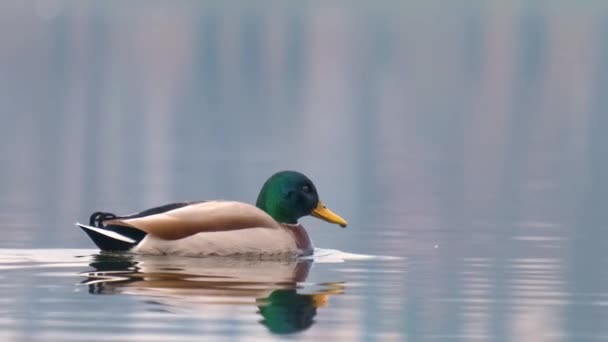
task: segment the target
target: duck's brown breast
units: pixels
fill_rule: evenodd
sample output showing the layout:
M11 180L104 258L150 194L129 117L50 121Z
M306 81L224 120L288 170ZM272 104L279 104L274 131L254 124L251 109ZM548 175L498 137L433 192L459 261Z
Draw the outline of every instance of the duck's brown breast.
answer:
M307 252L312 252L313 248L312 242L308 235L308 234L303 226L298 224L299 225L289 225L289 229L293 235L297 248L302 251Z

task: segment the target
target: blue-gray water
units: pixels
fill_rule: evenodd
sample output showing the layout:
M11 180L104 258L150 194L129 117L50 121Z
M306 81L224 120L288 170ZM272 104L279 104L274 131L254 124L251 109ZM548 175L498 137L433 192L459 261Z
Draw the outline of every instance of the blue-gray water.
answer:
M608 341L608 212L605 199L608 193L608 5L601 1L501 1L257 2L234 2L50 1L3 1L0 7L0 338L11 341L88 340L236 340L537 341ZM310 217L302 220L318 248L359 255L390 256L395 258L346 257L334 251L319 260L292 263L238 264L197 259L99 255L85 235L72 225L99 209L125 214L172 201L222 198L253 202L265 178L280 169L298 169L313 179L324 202L351 223L345 231Z

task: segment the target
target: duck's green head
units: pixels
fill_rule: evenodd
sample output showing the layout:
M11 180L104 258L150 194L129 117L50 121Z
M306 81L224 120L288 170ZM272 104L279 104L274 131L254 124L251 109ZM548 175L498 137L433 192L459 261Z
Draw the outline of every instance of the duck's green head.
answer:
M311 215L324 220L328 222L337 224L342 227L346 227L347 223L344 219L330 210L320 201L316 188L310 179L301 173L293 171L281 171L270 177L264 184L258 196L256 204L258 208L263 210L280 223L296 224L299 218L304 216Z

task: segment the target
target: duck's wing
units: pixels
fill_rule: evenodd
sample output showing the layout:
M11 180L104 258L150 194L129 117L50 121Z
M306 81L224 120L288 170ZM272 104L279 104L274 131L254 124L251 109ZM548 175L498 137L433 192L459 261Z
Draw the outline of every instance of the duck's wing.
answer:
M89 224L91 226L99 228L104 228L105 226L104 222L111 220L118 219L129 219L143 217L151 215L163 213L169 211L190 205L205 202L203 201L199 201L197 202L184 202L172 203L148 209L134 214L124 215L118 216L112 213L99 211L95 212L90 215Z
M147 215L141 215L147 211L134 215L135 216L106 220L102 223L107 226L120 226L134 228L162 239L173 240L184 238L199 233L225 231L252 228L281 228L275 220L262 210L252 205L240 202L226 201L210 201L208 202L200 202L183 205L167 210L150 210L151 214ZM159 208L167 209L167 205Z
M128 219L139 218L148 216L167 212L173 210L181 208L186 206L203 203L206 201L197 201L195 202L184 202L172 203L148 209L134 214L123 216L117 217L117 219Z

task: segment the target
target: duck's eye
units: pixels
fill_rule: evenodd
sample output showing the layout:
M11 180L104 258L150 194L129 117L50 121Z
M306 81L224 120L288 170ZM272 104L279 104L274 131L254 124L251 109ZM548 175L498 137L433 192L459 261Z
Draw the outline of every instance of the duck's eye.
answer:
M303 185L302 187L302 191L305 193L310 193L310 186L308 185Z

